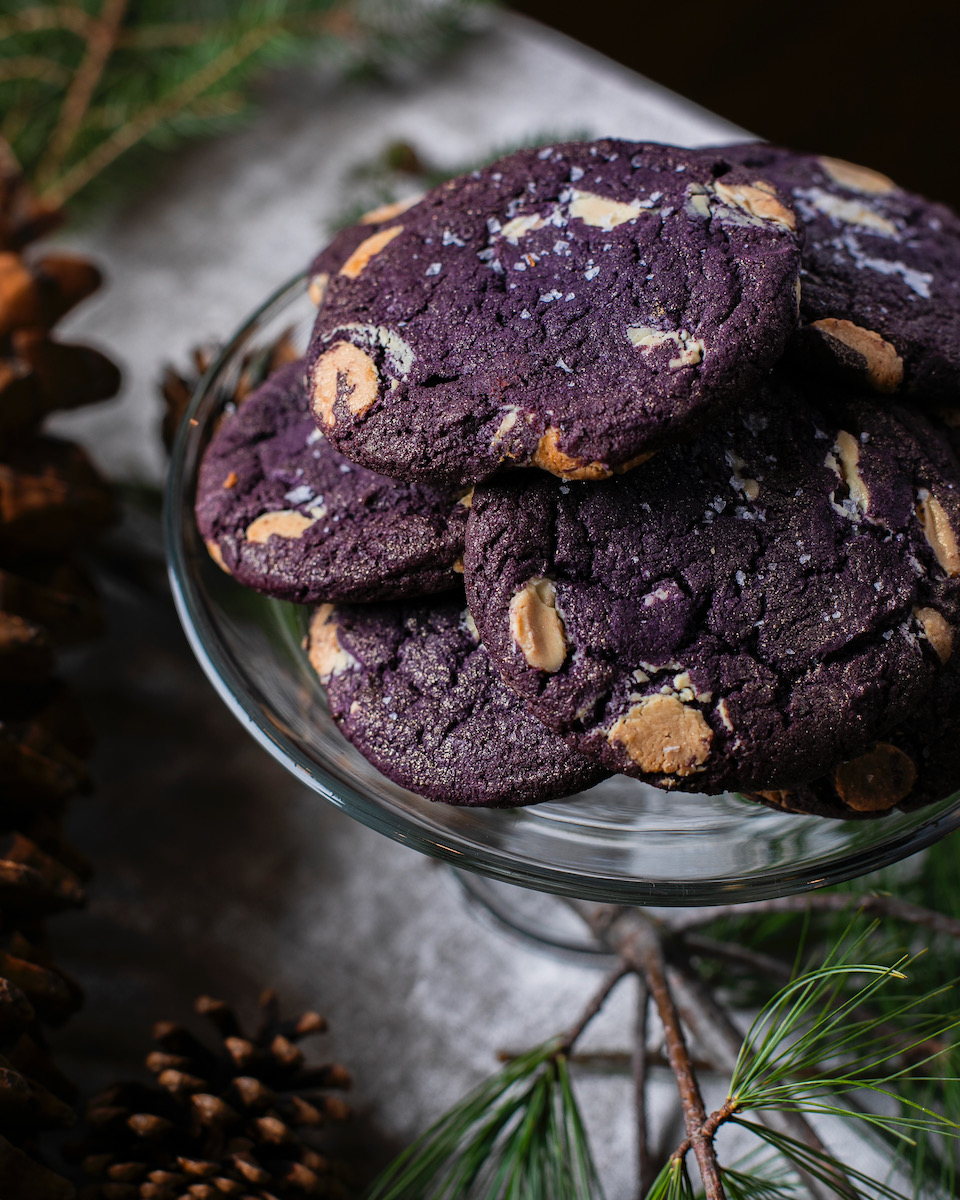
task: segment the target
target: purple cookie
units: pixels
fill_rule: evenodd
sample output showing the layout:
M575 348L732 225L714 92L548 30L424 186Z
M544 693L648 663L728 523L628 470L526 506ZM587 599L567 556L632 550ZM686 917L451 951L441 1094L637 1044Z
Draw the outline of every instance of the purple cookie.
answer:
M862 755L838 765L834 770L810 783L756 793L752 797L775 809L840 819L864 819L881 817L895 808L908 812L944 800L960 789L960 668L953 660L917 709Z
M795 351L809 363L857 379L880 392L901 391L935 400L951 397L960 387L960 218L948 208L901 189L884 175L845 161L755 143L716 150L730 162L761 172L791 197L806 230L801 275L801 317L805 324L799 332Z
M466 806L513 807L561 797L592 786L608 774L595 763L577 753L526 712L521 700L502 683L479 639L461 597L427 604L401 604L354 607L323 605L312 615L308 645L310 660L325 687L332 715L344 735L378 770L398 784L431 799Z
M368 212L355 224L338 231L329 244L313 258L307 269L310 298L319 310L322 306L330 280L342 269L356 249L382 226L394 220L420 200L419 195L408 199L384 205Z
M523 151L440 187L365 239L328 280L308 356L314 417L340 451L368 467L397 477L467 483L487 477L503 463L534 464L566 478L602 478L631 466L685 434L758 381L780 355L795 326L800 247L793 213L756 172L722 165L723 179L715 176L716 156L663 146L608 140Z
M921 416L835 396L814 406L807 390L781 377L740 414L698 441L661 452L645 471L597 484L559 484L542 476L482 485L475 490L465 553L468 599L484 643L504 677L541 719L606 766L663 787L704 792L774 788L811 779L868 748L877 736L909 713L935 681L950 653L960 609L960 469L946 444Z
M354 465L332 448L310 418L302 361L279 369L220 426L206 451L199 474L196 513L199 529L213 558L241 583L272 596L297 602L381 600L436 592L459 585L467 509L451 489L397 482Z

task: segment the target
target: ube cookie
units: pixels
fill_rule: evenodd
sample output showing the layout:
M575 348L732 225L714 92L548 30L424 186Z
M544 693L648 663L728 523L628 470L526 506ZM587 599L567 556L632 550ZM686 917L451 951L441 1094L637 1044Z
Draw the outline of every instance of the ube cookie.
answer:
M597 764L578 754L526 712L521 700L502 683L479 639L461 597L424 604L409 603L358 607L323 605L312 615L308 643L309 657L327 692L331 713L342 733L379 771L398 784L428 798L458 805L512 807L555 798L588 788L607 775Z
M901 189L883 174L842 161L755 143L721 149L716 152L736 164L761 172L790 197L803 223L805 235L801 277L801 315L804 323L795 349L812 365L858 379L879 392L904 392L936 400L950 397L960 385L960 218L947 207Z
M723 166L723 179L714 177L715 156L663 146L608 140L523 151L434 190L360 243L327 282L308 357L313 410L319 426L347 457L391 476L464 484L484 478L502 464L537 465L566 478L600 478L628 468L705 420L756 382L780 355L795 325L800 246L793 213L771 184L754 171Z
M703 792L772 788L810 779L867 749L878 735L907 715L933 685L950 654L958 612L960 501L957 462L934 429L917 413L901 414L837 396L821 408L789 380L779 379L725 425L693 442L662 451L643 471L589 486L530 476L476 487L465 554L468 599L482 638L504 677L536 715L604 765L662 787Z
M861 819L881 817L896 808L909 812L943 800L960 790L960 665L954 659L918 707L908 718L886 733L863 754L837 765L832 771L809 783L755 793L750 796L775 809L840 819Z
M405 484L375 474L348 461L329 444L311 419L301 360L276 372L219 427L205 453L199 475L196 509L197 524L213 558L242 584L278 598L307 604L326 600L369 601L436 592L459 585L467 509L453 490L424 484Z
M416 197L383 205L364 214L357 223L339 230L328 245L313 258L307 268L307 275L310 298L318 309L322 306L330 279L344 268L350 273L349 260L360 245L371 237L378 229L396 219L420 198Z

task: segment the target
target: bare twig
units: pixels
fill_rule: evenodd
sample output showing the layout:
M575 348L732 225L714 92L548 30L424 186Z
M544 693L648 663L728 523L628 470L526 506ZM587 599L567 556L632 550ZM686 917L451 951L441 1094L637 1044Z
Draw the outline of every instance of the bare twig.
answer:
M727 1012L688 961L678 954L669 973L675 992L682 995L691 1015L691 1022L701 1041L707 1042L720 1065L733 1073L743 1042L743 1035ZM826 1148L813 1128L802 1114L767 1110L756 1114L758 1120L776 1132L784 1133L802 1142L816 1152L827 1154ZM855 1197L855 1193L845 1178L838 1174L835 1185L828 1186L801 1168L794 1167L812 1200L836 1200L837 1196Z
M104 0L99 17L88 30L86 51L65 94L58 121L36 175L41 184L47 183L56 176L77 135L101 77L115 45L121 23L127 7L127 0Z
M682 944L688 952L738 963L746 967L763 977L770 976L788 981L792 974L792 965L774 957L731 942L718 941L692 933L682 935Z
M633 1061L633 1080L636 1124L635 1131L637 1166L638 1200L642 1200L649 1190L655 1178L649 1144L646 1105L646 1091L648 1079L648 1058L647 1051L649 992L645 979L638 975L637 980L636 1016Z
M59 29L73 33L82 38L87 38L95 20L78 5L39 5L25 8L0 20L0 40L21 33L26 33L52 29Z
M675 1077L683 1111L687 1138L696 1158L707 1200L724 1200L725 1194L713 1143L714 1131L707 1126L707 1116L699 1086L688 1052L681 1022L667 978L660 937L652 924L634 909L625 913L609 930L608 939L623 958L642 974L655 1004L663 1027L668 1056Z
M904 901L894 896L880 894L866 895L821 892L705 909L670 922L668 927L671 934L684 933L722 919L788 913L858 911L918 925L954 938L960 938L960 919Z
M561 1037L558 1048L558 1053L568 1054L591 1021L597 1016L606 1000L619 982L632 971L632 967L622 960L607 974L600 987L590 1000L576 1023Z

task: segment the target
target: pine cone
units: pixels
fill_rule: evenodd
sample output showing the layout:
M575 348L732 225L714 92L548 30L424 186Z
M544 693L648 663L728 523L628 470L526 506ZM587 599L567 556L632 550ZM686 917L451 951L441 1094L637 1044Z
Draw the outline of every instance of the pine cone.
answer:
M309 1011L296 1020L280 1020L276 994L268 990L261 998L262 1022L254 1037L246 1037L230 1007L206 996L197 999L194 1009L213 1023L221 1039L214 1050L181 1026L161 1021L152 1030L157 1048L146 1057L146 1066L156 1077L156 1086L120 1082L89 1102L86 1115L86 1138L70 1153L96 1181L82 1189L80 1200L212 1200L231 1195L246 1200L280 1200L284 1197L350 1197L350 1170L324 1153L331 1131L325 1127L348 1116L347 1105L327 1090L349 1088L350 1076L338 1063L307 1067L297 1041L326 1029L324 1017Z
M99 599L74 554L115 519L114 494L79 447L38 432L47 413L108 398L119 389L119 370L96 349L56 342L50 331L59 318L101 286L101 272L84 258L58 253L25 256L23 248L59 223L61 216L35 201L10 163L0 155L0 1128L0 1195L5 1200L65 1200L75 1194L71 1183L44 1165L36 1136L74 1121L74 1090L49 1056L43 1028L66 1020L82 1003L82 989L56 966L46 949L45 920L83 902L88 865L62 838L61 820L67 800L90 789L83 759L93 747L88 724L70 690L54 676L56 647L94 635L103 627Z
M162 427L162 437L167 450L171 450L176 433L198 384L220 351L215 345L194 348L190 367L184 375L172 366L165 367L160 387L165 406ZM295 361L300 357L292 338L292 330L285 330L263 350L253 351L244 357L238 379L229 399L236 407L271 374L282 366Z

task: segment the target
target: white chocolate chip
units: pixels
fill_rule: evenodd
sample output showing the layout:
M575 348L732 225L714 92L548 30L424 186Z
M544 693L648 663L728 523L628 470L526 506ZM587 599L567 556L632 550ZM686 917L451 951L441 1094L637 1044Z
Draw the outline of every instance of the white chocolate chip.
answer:
M372 258L386 247L403 229L403 225L396 225L376 232L361 242L344 263L340 269L339 274L353 279L359 276Z
M894 346L875 332L861 327L847 320L834 318L824 318L812 323L812 327L828 338L832 338L846 346L864 359L866 383L874 390L881 393L891 393L897 390L902 383L904 371L903 362Z
M796 220L794 213L779 200L771 186L763 181L755 181L753 186L743 184L727 185L720 180L714 185L717 196L727 207L737 209L758 220L770 222L790 230L796 229Z
M923 527L924 534L940 565L949 577L960 575L960 555L955 534L945 510L938 500L926 489L919 489L916 510L917 515Z
M954 629L937 610L932 608L915 608L914 614L922 629L925 636L930 643L942 662L946 663L952 655L954 636Z
M323 682L359 665L352 655L340 646L337 623L334 619L335 606L331 604L323 604L315 611L310 622L308 639L308 657L312 667Z
M284 510L266 513L255 519L246 529L245 538L247 542L258 543L266 543L272 535L288 539L298 539L315 523L315 519L293 510Z
M567 648L564 624L556 606L556 591L553 581L544 577L532 577L511 600L509 614L511 636L529 666L552 673L560 669L566 656Z
M362 415L375 403L378 394L379 374L375 363L363 350L347 341L337 341L319 357L314 370L314 381L312 406L314 414L329 428L336 424L335 405L340 396L344 396L349 410L355 415Z
M652 695L644 698L615 722L607 734L609 742L621 744L631 760L647 773L685 776L696 772L709 757L713 733L699 710L685 705L674 695Z
M409 198L381 206L364 214L360 219L359 223L364 225L373 224L379 224L390 220L406 211L422 198L423 192Z
M636 218L643 211L638 200L627 203L618 202L599 195L574 189L569 209L570 217L582 220L585 224L609 231L619 225Z
M893 180L877 171L840 159L821 155L818 162L835 183L850 190L873 195L886 194L897 189Z

